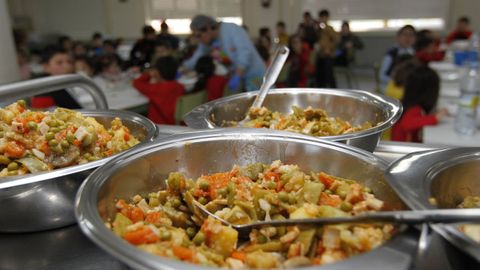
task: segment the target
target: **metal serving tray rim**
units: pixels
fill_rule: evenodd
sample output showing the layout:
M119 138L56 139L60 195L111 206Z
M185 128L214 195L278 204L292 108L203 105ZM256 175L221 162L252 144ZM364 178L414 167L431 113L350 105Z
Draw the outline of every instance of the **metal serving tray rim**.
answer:
M97 204L88 205L86 201L93 201L98 202L98 192L111 175L126 163L159 150L180 145L187 145L191 142L198 142L220 138L224 139L241 134L250 133L252 140L258 140L255 135L262 135L263 139L275 137L279 139L283 138L287 141L306 141L345 152L349 152L364 160L368 160L377 165L382 169L387 169L387 162L367 151L336 142L328 141L305 135L266 129L244 128L230 128L226 129L205 130L188 132L166 137L157 141L146 144L141 148L133 149L115 158L90 174L80 187L75 198L75 214L81 231L91 240L109 253L117 257L121 256L129 265L139 269L157 269L160 263L167 269L184 269L187 265L181 262L147 253L131 245L126 245L124 241L107 229L96 208L92 206ZM396 234L383 245L368 252L356 255L349 259L331 265L335 270L337 265L349 262L355 258L361 259L365 256L373 256L379 260L377 252L397 252L388 247L401 238L407 226L401 226ZM192 264L188 269L213 269ZM307 266L294 269L319 269L319 266ZM137 263L141 260L150 261L148 265ZM188 138L195 133L196 138ZM97 178L95 182L90 179ZM118 245L122 246L119 250Z
M401 103L397 100L383 95L362 90L338 89L312 88L279 88L271 90L268 95L274 95L298 93L305 93L309 94L320 93L327 93L331 95L346 97L353 97L353 98L374 104L383 106L389 114L388 119L373 127L362 131L333 136L322 136L321 139L328 139L345 140L363 137L378 133L392 126L401 117L401 113L403 109ZM210 120L210 115L214 107L219 104L223 104L238 99L238 97L245 96L251 98L257 95L259 91L253 91L233 95L205 103L195 108L185 116L185 122L192 121L190 122L198 121L202 118L206 123L209 128L214 128L218 127Z

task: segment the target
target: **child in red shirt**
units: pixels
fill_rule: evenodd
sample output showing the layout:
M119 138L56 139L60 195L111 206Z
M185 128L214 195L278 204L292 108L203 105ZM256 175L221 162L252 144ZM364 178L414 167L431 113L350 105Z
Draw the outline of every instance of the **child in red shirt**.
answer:
M227 78L224 76L215 75L215 65L211 56L203 56L196 62L195 69L198 79L192 91L195 92L205 90L207 91L207 100L209 101L217 99L222 97L224 92L225 87L228 82Z
M430 114L436 105L439 93L439 78L436 72L427 66L422 65L414 69L407 78L404 95L402 99L402 103L404 111L402 116L398 122L392 128L392 141L418 142L422 142L422 136L421 132L423 127L429 125L436 125L440 119L448 115L448 111L444 109L437 110L436 114Z
M174 58L170 56L165 57L161 57L156 61L155 68L148 73L145 73L138 78L134 80L133 84L136 89L150 99L148 110L148 118L158 124L175 124L175 115L176 103L179 97L183 95L185 92L184 86L177 82L175 79L177 72L178 64Z

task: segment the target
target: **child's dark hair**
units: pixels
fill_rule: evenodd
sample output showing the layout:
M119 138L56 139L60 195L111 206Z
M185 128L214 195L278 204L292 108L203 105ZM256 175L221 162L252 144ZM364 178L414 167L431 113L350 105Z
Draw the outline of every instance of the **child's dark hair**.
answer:
M85 56L77 56L76 58L75 56L74 62L83 62L93 70L93 62L89 57Z
M323 9L319 11L318 14L319 17L329 17L330 15L329 11L325 9Z
M426 113L430 113L435 107L438 99L439 94L440 80L438 74L432 69L425 65L420 65L412 70L407 79L405 85L405 90L402 102L405 111L410 108L417 105L421 106Z
M416 44L415 45L415 49L416 51L420 51L426 48L427 48L431 45L435 43L434 39L430 37L426 36L425 37L417 38Z
M47 63L57 54L68 54L67 51L62 48L59 47L54 45L49 45L44 48L42 53L41 56L41 63L43 64Z
M404 26L400 28L397 32L397 36L403 34L405 31L410 30L414 32L415 34L416 32L416 28L415 30L414 26L410 25L404 25Z
M392 73L392 79L396 85L402 87L404 86L406 82L408 77L412 71L412 70L421 65L421 64L417 59L416 57L406 54L408 55L404 55L397 57L397 63L395 67L393 68Z
M113 64L115 63L118 65L120 65L114 55L102 55L96 59L95 68L95 74L99 74L101 73Z
M458 21L458 22L468 24L470 24L470 20L467 16L463 16L459 18Z
M206 85L209 78L214 75L215 69L215 65L211 56L204 56L200 58L199 59L195 66L195 70L197 74L198 78L197 82L196 82L192 91L193 92L201 91L206 89Z
M176 76L179 64L178 63L173 57L169 56L164 56L166 57L161 57L156 61L155 66L155 67L160 74L163 79L168 81L173 80L177 77Z

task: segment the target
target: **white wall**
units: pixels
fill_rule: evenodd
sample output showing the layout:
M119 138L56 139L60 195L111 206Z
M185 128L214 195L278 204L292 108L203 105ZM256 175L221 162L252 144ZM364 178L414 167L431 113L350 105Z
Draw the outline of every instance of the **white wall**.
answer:
M475 31L480 31L480 19L479 15L480 7L480 0L451 0L450 5L450 9L449 24L452 28L457 19L462 16L467 16L470 18L472 27Z
M0 66L0 84L12 82L18 80L20 76L16 58L16 55L14 45L9 17L6 2L5 0L0 0L0 57L1 61Z

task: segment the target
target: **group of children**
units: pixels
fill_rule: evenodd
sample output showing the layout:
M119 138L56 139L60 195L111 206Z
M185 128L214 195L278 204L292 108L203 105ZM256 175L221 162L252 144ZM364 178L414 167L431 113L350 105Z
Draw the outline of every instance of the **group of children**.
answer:
M395 141L422 142L421 130L424 126L435 125L443 118L448 115L448 110L444 108L436 108L440 87L440 80L438 75L435 71L428 67L428 63L432 61L439 61L443 59L445 53L440 48L440 42L438 38L435 38L432 32L428 30L424 30L416 32L414 27L409 24L399 29L396 36L397 44L388 51L383 60L380 72L380 79L385 85L385 95L401 100L404 112L400 120L395 124L391 130L384 135L384 139L390 139ZM467 17L462 17L457 21L457 25L455 29L446 39L447 45L455 40L468 39L472 33L469 28L469 21Z

